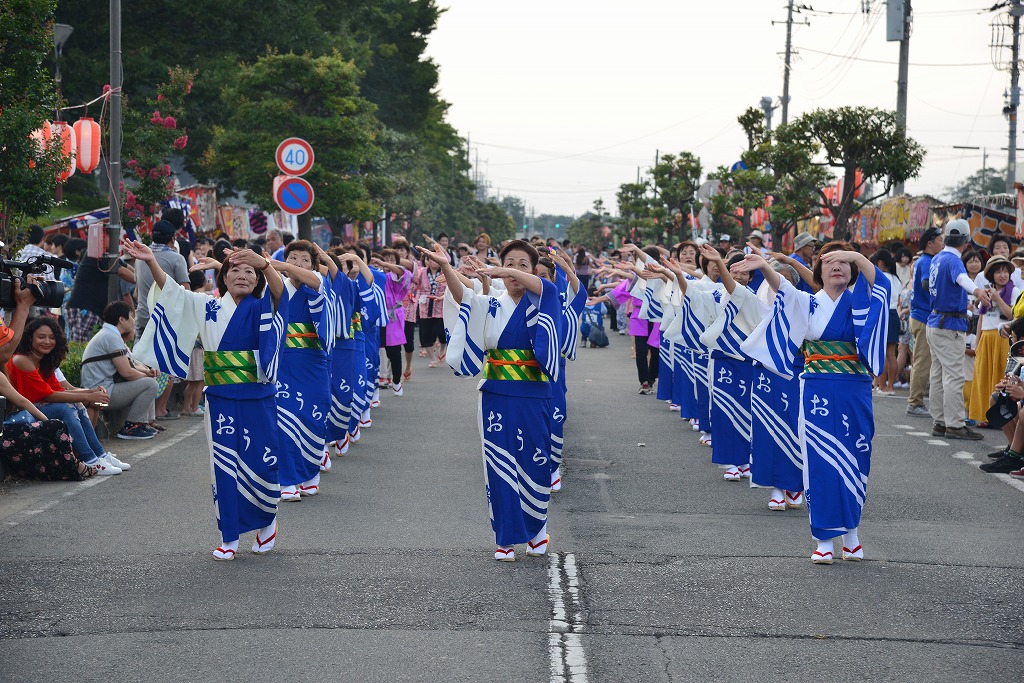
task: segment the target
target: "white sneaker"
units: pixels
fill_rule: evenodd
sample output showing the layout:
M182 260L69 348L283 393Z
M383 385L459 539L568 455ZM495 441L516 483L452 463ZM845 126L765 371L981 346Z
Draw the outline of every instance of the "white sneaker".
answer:
M113 465L102 457L101 457L90 463L85 463L88 465L96 468L98 475L108 476L121 474L123 471L122 469Z
M123 471L131 470L131 465L121 461L113 454L108 452L101 456L101 459L105 460L108 464Z
M404 396L404 390L402 384L393 384L392 389L394 396L399 397Z

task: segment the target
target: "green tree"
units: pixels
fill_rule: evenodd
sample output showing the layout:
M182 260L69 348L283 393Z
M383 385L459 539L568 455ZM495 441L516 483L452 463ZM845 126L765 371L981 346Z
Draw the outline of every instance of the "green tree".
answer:
M273 209L272 180L278 173L274 152L283 138L293 135L306 139L313 147L317 160L305 177L312 184L316 197L313 211L339 223L376 218L381 200L390 199L395 188L384 172L386 164L376 140L381 129L373 114L373 105L359 95L358 84L360 73L356 65L337 54L319 57L304 55L270 53L240 70L237 81L223 95L231 115L224 124L215 127L212 143L205 158L206 168L225 188L245 191L248 200L267 210ZM299 237L309 239L311 212L300 217Z
M816 109L777 129L776 139L785 145L792 145L796 150L791 158L800 162L776 170L790 177L791 181L805 186L816 181L815 174L807 173L810 165L836 170L843 179L843 194L837 201L829 200L821 188L817 188L820 202L833 213L837 236L845 232L848 219L863 205L888 193L895 183L905 181L918 175L925 156L925 149L912 138L907 136L894 111L865 107L842 107L835 109ZM855 191L867 186L867 182L883 188L873 196L854 199ZM855 183L858 168L862 173L861 184ZM805 162L807 152L813 152L810 163Z
M0 6L0 238L10 244L25 219L46 214L55 204L56 176L65 163L56 144L44 149L29 136L51 117L59 102L53 79L44 66L44 61L53 44L52 25L56 2L52 0L11 0Z
M598 199L593 202L593 210L569 224L566 234L567 238L577 245L582 245L594 251L600 251L606 246L611 236L611 232L607 213L602 199Z
M979 169L978 171L962 180L952 187L947 187L945 191L946 199L951 203L961 203L981 197L1004 193L1006 173L1005 169Z
M146 108L131 106L135 103L126 102L123 111L123 156L125 160L125 185L131 187L124 192L123 202L122 225L132 229L159 212L161 202L170 196L173 190L170 165L166 163L175 152L185 149L188 143L187 133L182 124L185 97L189 94L195 74L179 67L169 70L167 81L157 88L157 97L148 99Z
M620 217L619 221L623 234L634 236L638 240L645 242L656 241L660 238L658 224L659 217L655 212L649 194L651 187L651 181L645 178L638 182L621 184L619 190L616 194Z
M380 159L373 160L374 179L366 179L367 196L358 199L395 213L414 217L419 227L428 232L469 233L472 229L472 187L468 180L465 143L446 120L448 104L439 98L437 65L424 53L441 11L434 0L296 0L286 3L262 3L257 9L242 0L222 0L213 11L202 3L172 3L165 0L138 0L122 18L126 93L140 101L156 95L153 87L175 63L199 71L185 115L190 124L189 145L182 153L185 169L201 180L212 180L220 171L208 161L216 129L237 116L228 99L221 96L225 90L237 92L240 72L269 52L307 54L315 58L339 55L355 65L362 97L375 105L374 116L381 122ZM78 36L107 35L107 5L86 0L61 0L58 19L76 27L75 38L65 48L64 91L75 104L93 99L107 79L107 43L103 40L80 40ZM234 174L215 178L224 189L245 190L232 185ZM167 29L170 24L189 27L187 46L183 46L180 31ZM332 225L349 215L329 215ZM288 136L299 132L271 126Z
M497 201L498 205L509 214L514 225L518 228L526 224L526 209L525 202L519 197L511 195L507 195Z
M701 205L696 199L696 193L701 183L702 165L698 157L689 152L683 151L677 155L665 154L653 168L649 169L658 198L652 201L659 209L654 212L661 225L671 225L680 231L679 240L686 238L683 232L686 221L682 218L688 215L692 208L694 212L699 211Z
M514 239L517 228L512 219L504 209L495 202L487 202L475 201L472 208L472 223L474 227L471 238L481 232L487 233L491 240L492 246L496 246L500 241Z

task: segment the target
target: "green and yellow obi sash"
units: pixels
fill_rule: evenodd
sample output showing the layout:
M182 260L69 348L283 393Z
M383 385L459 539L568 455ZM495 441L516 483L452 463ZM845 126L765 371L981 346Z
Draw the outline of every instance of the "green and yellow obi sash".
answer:
M543 371L532 350L491 349L487 353L487 361L484 367L484 378L492 380L512 380L542 382L549 381L547 376Z
M848 374L869 375L868 371L860 360L855 343L851 342L815 340L805 340L802 348L805 360L804 373L809 374Z
M206 385L211 386L234 384L254 383L259 382L255 353L251 351L204 351L204 379Z
M357 312L352 315L349 333L349 338L354 338L356 333L362 331L362 326L361 313Z
M292 349L322 349L319 337L314 325L310 323L289 323L285 341L285 348Z

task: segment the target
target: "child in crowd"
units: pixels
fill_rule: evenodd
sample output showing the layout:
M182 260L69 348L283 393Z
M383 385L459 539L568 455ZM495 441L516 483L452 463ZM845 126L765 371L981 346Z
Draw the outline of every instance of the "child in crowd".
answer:
M604 317L608 310L603 300L584 308L583 319L592 326L603 330L604 324ZM592 286L588 290L588 295L591 299L598 297L598 292L597 288ZM589 342L590 348L597 348L593 342Z
M204 386L204 350L201 340L197 338L190 356L188 371L185 381L182 415L188 417L204 417L204 410L200 403L202 399ZM206 271L194 271L189 274L191 292L207 293L208 283Z

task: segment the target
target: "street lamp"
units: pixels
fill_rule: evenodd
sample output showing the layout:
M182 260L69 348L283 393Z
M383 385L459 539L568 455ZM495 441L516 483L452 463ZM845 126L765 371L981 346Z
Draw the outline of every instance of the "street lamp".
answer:
M61 87L61 83L60 60L64 46L73 31L73 27L66 24L55 23L54 26L53 38L54 42L56 71L55 80L57 85L58 93L60 95Z

